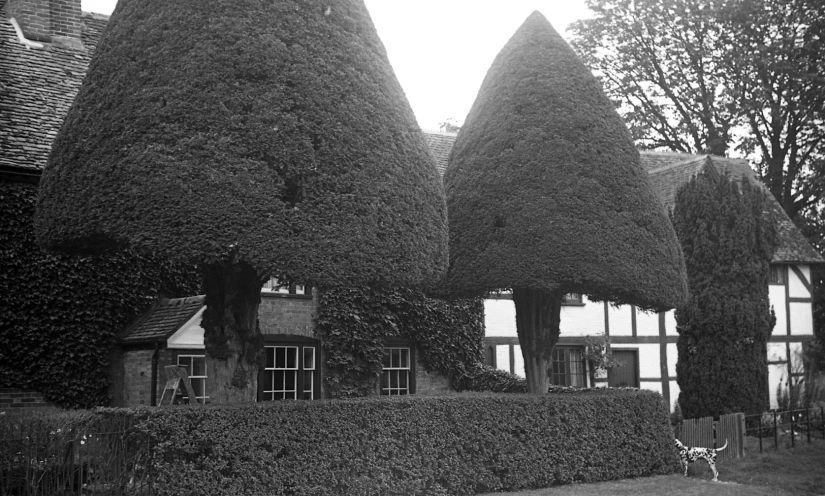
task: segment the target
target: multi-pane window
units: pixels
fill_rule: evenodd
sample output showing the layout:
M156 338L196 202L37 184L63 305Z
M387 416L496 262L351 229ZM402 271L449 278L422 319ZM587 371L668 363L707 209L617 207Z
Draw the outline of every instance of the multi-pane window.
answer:
M184 367L190 379L197 400L204 402L208 397L206 394L206 388L207 370L206 366L205 355L186 355L180 354L177 358L177 364Z
M411 369L410 348L406 347L386 347L384 351L382 362L383 368L381 375L381 395L406 395L411 393Z
M303 285L293 284L286 282L282 282L275 278L271 278L263 285L262 292L266 293L270 293L290 295L308 295L307 287Z
M777 265L770 265L770 277L769 284L777 284L784 285L785 281L784 272L784 267Z
M269 346L264 347L266 363L260 378L260 401L267 401L289 399L304 399L311 400L316 398L315 383L316 359L314 346L297 345Z
M585 363L583 357L583 349L579 348L570 348L556 347L553 352L553 358L552 369L553 371L552 384L561 386L586 387Z
M563 297L562 304L569 305L579 305L583 304L582 295L579 293L566 293Z

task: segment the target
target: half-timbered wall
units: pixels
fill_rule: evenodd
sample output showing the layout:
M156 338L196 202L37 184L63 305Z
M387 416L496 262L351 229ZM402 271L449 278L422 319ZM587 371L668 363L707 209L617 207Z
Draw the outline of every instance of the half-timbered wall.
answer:
M676 373L678 335L673 311L662 313L644 312L632 306L618 306L592 301L583 296L581 305L567 305L562 308L560 346L584 347L585 336L609 335L613 350L636 350L638 354L638 381L641 388L653 390L662 394L672 408L679 395ZM777 407L776 390L780 382L786 383L789 375L797 380L801 377L802 365L799 356L805 343L813 339L813 330L810 267L806 265L781 265L782 282L769 285L769 295L777 320L768 348L770 392L771 408ZM502 293L485 301L485 318L487 355L496 367L524 376L524 368L515 325L515 309L508 294ZM588 386L607 386L609 377L596 377L596 383Z

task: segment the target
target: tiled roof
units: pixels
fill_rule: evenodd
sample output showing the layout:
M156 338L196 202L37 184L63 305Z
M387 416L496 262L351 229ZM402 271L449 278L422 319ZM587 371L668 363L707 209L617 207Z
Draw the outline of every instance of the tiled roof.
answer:
M81 84L94 49L109 18L98 14L83 13L82 40L86 48L79 50L47 44L44 49L29 49L18 41L17 35L5 14L0 11L0 94L0 165L38 169L42 169L47 159L52 142Z
M450 152L456 138L456 134L424 131L424 137L435 159L438 172L441 176L445 173Z
M747 180L765 190L767 200L764 212L774 219L779 235L779 244L773 258L774 263L825 263L825 261L808 242L785 213L781 206L758 179L746 160L703 155L702 156L669 152L641 152L642 164L648 171L654 189L668 209L673 208L677 190L705 167L707 163L712 163L719 173L728 175L738 181Z
M184 298L164 299L160 301L142 315L121 334L120 341L127 344L154 342L167 339L198 312L204 305L204 295Z

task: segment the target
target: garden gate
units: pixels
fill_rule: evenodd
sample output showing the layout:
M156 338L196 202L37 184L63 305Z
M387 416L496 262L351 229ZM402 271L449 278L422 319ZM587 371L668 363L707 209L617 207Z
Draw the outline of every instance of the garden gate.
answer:
M744 457L744 436L745 430L743 413L736 413L720 416L720 421L714 421L712 416L698 419L684 419L678 438L685 445L691 447L722 447L727 440L728 445L726 449L718 453L718 460L723 460Z

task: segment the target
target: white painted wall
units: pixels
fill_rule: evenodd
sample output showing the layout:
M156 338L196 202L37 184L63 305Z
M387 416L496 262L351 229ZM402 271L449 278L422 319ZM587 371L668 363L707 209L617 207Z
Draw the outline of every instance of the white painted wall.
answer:
M636 310L637 334L639 336L659 336L659 316L657 312L647 312L640 310Z
M206 307L204 306L191 318L176 331L171 337L167 339L167 347L171 349L204 349L204 330L200 325L203 317L203 313Z
M775 313L776 319L776 323L772 334L775 336L782 336L787 334L787 327L785 299L785 287L778 285L769 285L769 299L771 306Z
M660 355L660 344L639 344L637 347L639 351L639 378L661 378ZM658 386L661 392L661 382Z
M676 368L678 357L678 351L676 343L668 343L666 346L667 353L668 369L668 373L669 377L676 377Z
M788 271L789 295L793 298L809 298L812 296L810 291L806 288L804 284L796 274L794 271L789 268ZM797 267L803 275L809 284L811 280L810 267L807 265L798 265Z
M791 318L791 335L813 335L813 321L812 304L804 302L790 302ZM774 335L776 335L776 328L774 331Z

